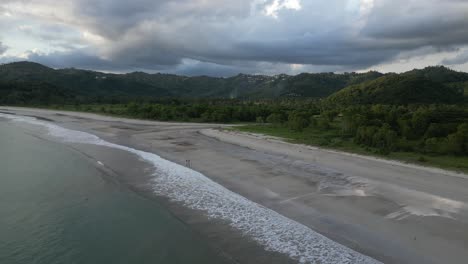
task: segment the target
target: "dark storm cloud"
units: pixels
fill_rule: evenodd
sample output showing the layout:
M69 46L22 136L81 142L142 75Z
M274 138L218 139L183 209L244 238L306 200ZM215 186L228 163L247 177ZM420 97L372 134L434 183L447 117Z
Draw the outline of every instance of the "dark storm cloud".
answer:
M362 67L371 65L376 62L391 58L397 51L390 49L384 50L371 47L350 34L351 29L342 25L330 24L326 31L323 24L330 23L329 19L311 18L308 10L287 12L278 20L259 14L251 17L252 1L219 1L215 5L215 1L148 1L142 0L130 3L126 1L115 2L82 0L77 2L77 6L87 6L79 15L86 17L87 25L92 25L91 30L112 40L119 39L107 51L107 57L130 65L139 64L150 67L152 62L155 65L179 65L182 59L187 58L224 65L230 62L243 61L324 65L346 65ZM344 12L342 7L337 9L328 4L329 11L335 13ZM304 4L304 9L311 9L317 5ZM262 2L258 9L273 1Z
M459 48L468 45L468 2L461 0L337 0L327 1L283 0L133 0L73 0L58 3L52 0L6 0L11 3L27 3L18 13L33 18L40 23L53 25L33 28L31 34L40 40L48 39L60 44L64 50L46 53L30 52L28 58L57 67L81 67L106 70L123 70L144 69L192 74L231 75L239 72L268 73L278 71L290 72L294 64L301 64L303 70L357 70L392 61L396 58L434 54L443 51L455 51ZM76 36L65 34L66 26L87 34L83 39L77 41ZM465 62L463 57L445 63ZM0 10L9 10L10 6L0 4ZM86 49L75 47L77 43L85 45Z
M74 8L73 13L79 17L84 18L82 23L89 26L96 32L103 36L113 39L117 39L130 30L137 28L143 23L148 22L163 25L177 24L178 22L183 20L195 23L194 26L203 24L202 20L209 19L213 22L231 17L242 16L248 15L250 5L249 1L243 0L235 1L221 0L215 1L193 0L135 0L131 1L125 0L73 0L73 6Z
M403 43L407 48L418 47L426 45L442 46L468 43L468 2L459 0L437 0L417 1L396 0L392 1L376 1L373 11L369 17L367 23L362 32L364 35L375 38L397 41L399 43Z

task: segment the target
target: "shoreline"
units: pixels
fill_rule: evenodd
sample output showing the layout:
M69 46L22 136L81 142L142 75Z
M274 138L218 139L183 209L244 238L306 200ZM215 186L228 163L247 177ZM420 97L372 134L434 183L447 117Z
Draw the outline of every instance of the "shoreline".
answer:
M206 215L211 221L220 221L238 232L241 237L245 236L259 245L267 252L267 263L272 260L276 262L283 257L275 257L276 254L289 256L290 259L303 263L314 263L318 261L322 263L381 263L366 256L362 255L315 232L310 229L275 212L226 189L198 172L161 158L157 155L106 141L85 132L63 128L54 124L43 123L34 119L26 119L21 116L4 116L14 121L27 123L45 127L51 136L65 143L79 146L83 144L121 150L136 155L138 159L152 165L155 171L151 180L153 194L168 200L172 207L181 205L187 209L196 211ZM242 263L249 263L253 258L257 259L263 255L258 252ZM104 163L97 159L97 163L104 166ZM194 218L191 213L188 219ZM239 254L245 254L242 250Z
M189 229L188 231L194 234L204 241L216 256L220 257L226 263L236 264L241 263L269 263L292 264L297 262L283 254L267 251L250 238L244 236L238 231L233 229L228 223L221 221L215 221L202 212L188 208L180 203L172 201L166 196L156 194L151 184L153 177L151 173L154 169L149 162L141 159L137 154L120 149L92 144L68 142L63 142L47 135L40 129L34 128L27 134L51 144L57 144L82 157L83 160L98 171L103 181L108 182L145 199L155 202L157 206L165 208L166 212ZM14 126L18 129L30 129L29 125ZM7 122L11 120L0 115L0 122ZM0 112L7 115L24 116L10 113ZM38 118L41 121L51 121L46 119ZM27 117L37 118L28 115Z
M293 145L303 146L309 149L314 149L327 152L333 152L344 155L349 155L361 158L373 159L384 162L389 162L399 166L406 166L418 169L425 169L434 170L434 172L454 176L459 176L468 178L468 171L458 170L454 167L445 167L430 163L426 164L419 164L413 161L405 161L404 159L400 159L375 155L371 153L362 153L338 149L339 148L325 148L315 145L311 145L299 143L289 142L287 138L283 138L270 135L252 132L246 132L238 130L227 130L223 129L223 131L228 133L233 132L242 135L257 137L270 142L280 142ZM0 114L1 112L1 107L20 110L23 109L31 111L45 111L58 112L72 115L83 114L83 116L92 115L90 116L107 118L108 117L116 120L120 120L133 123L148 122L156 124L172 124L187 125L216 126L220 128L225 128L245 125L243 124L204 123L173 121L162 121L147 119L142 119L125 116L106 114L105 113L93 112L77 111L62 109L58 110L53 108L25 107L20 107L0 106ZM39 116L30 116L32 117L43 118ZM45 118L46 121L52 121Z
M232 229L225 223L215 223L204 214L198 211L190 209L172 201L166 197L157 195L153 192L152 187L147 183L151 181L151 174L147 172L152 170L152 166L147 162L142 160L134 154L122 150L118 150L107 147L93 145L74 144L66 146L72 150L82 155L100 171L104 174L105 181L111 181L115 184L117 184L143 198L154 202L159 206L165 208L168 214L188 228L190 232L203 240L216 256L220 257L225 263L237 264L240 263L249 263L247 257L253 257L256 255L269 254L264 249L253 241L247 238L239 237L239 233ZM236 239L242 248L247 248L251 250L250 254L245 257L238 257L238 250L236 246L228 243L220 244L219 242L227 237L230 239ZM288 257L279 254L267 260L272 260L285 264L292 263ZM102 160L96 160L98 156Z
M182 165L189 158L193 168L224 187L293 220L354 250L387 263L458 263L468 255L464 247L468 236L467 181L465 177L449 177L438 171L404 165L393 164L379 159L370 159L312 147L245 137L241 135L222 135L222 141L202 134L224 126L211 124L169 123L115 118L83 113L68 112L64 115L57 111L1 107L19 114L32 114L53 120L58 125L95 134L108 141L157 154L166 159Z

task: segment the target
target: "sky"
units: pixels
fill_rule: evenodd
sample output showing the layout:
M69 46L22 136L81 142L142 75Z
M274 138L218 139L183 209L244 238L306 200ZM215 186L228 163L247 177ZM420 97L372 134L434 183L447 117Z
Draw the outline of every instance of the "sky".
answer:
M303 72L343 72L377 70L383 72L400 72L432 65L444 65L456 70L468 72L468 0L235 0L68 0L64 1L48 0L0 0L0 63L28 60L56 68L72 67L111 72L129 72L133 71L162 72L190 75L231 76L240 73L273 75L281 73L296 74Z

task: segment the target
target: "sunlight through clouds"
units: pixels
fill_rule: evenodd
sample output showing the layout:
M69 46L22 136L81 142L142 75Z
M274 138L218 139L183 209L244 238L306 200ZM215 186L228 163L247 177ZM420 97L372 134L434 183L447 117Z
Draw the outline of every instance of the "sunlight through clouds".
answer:
M281 10L284 9L296 10L297 11L301 9L301 4L300 0L274 0L274 1L265 7L264 11L265 15L270 16L274 18L278 18L278 15Z
M373 7L374 7L374 1L376 0L360 0L360 15L363 16L367 15L371 12Z

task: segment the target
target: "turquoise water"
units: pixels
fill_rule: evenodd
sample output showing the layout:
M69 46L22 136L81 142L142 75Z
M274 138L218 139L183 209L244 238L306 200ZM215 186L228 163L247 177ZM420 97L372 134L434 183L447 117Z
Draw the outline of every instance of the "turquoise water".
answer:
M19 263L133 263L225 263L207 243L155 202L141 197L107 177L80 154L59 143L48 142L25 133L22 129L4 121L0 121L0 264Z

